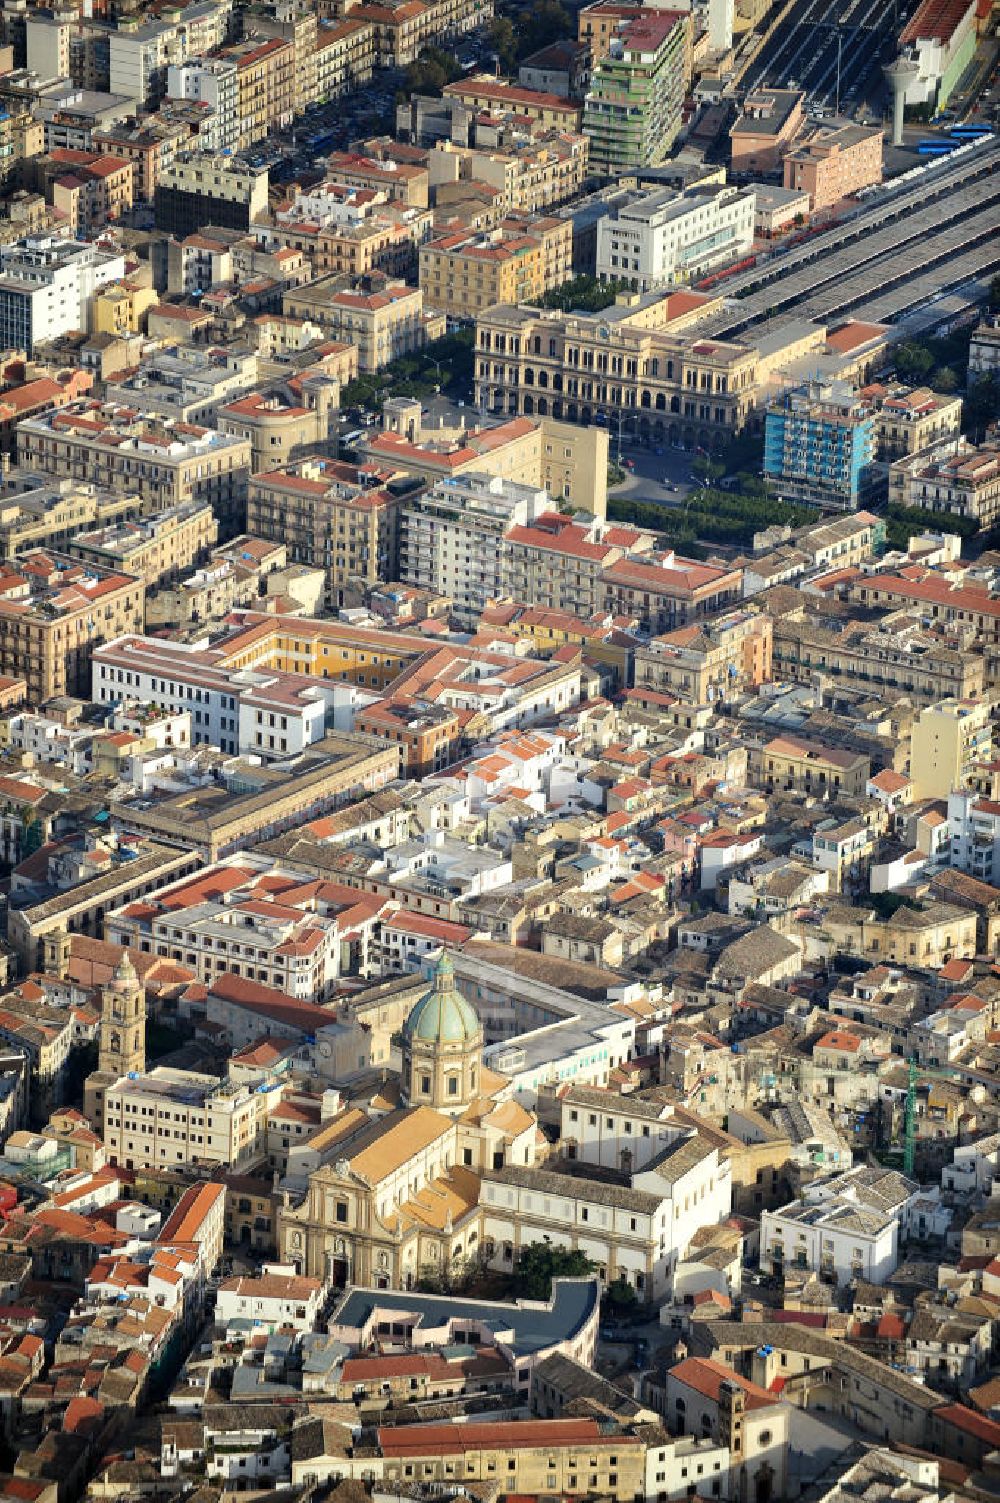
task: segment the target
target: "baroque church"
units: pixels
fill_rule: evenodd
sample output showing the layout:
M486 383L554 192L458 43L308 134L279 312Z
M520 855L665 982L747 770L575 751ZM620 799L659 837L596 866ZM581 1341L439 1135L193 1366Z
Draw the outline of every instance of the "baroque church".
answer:
M509 1097L511 1082L482 1065L483 1029L475 1009L456 987L452 961L444 953L437 963L430 989L419 999L403 1026L400 1106L379 1117L349 1109L330 1121L324 1134L324 1162L309 1175L307 1192L296 1205L288 1191L278 1214L278 1255L307 1275L375 1287L410 1287L421 1273L444 1270L453 1260L477 1256L480 1249L479 1185L482 1171L506 1164L535 1165L538 1126L535 1116Z

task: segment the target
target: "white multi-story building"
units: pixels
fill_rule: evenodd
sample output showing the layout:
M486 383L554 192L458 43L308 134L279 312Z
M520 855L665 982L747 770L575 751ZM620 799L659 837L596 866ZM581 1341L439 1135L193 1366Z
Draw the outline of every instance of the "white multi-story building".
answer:
M159 1066L143 1074L124 1077L106 1090L104 1112L104 1146L111 1162L129 1168L161 1168L197 1162L218 1163L236 1168L249 1162L262 1150L268 1110L282 1090L276 1082L273 1089L230 1082L211 1075Z
M403 582L436 590L453 598L455 617L472 626L479 618L488 601L505 593L507 574L503 535L510 526L530 524L548 508L549 500L546 491L499 477L472 473L439 481L432 489L400 512L400 577Z
M354 944L360 970L365 972L383 902L349 887L327 882L319 895L307 872L249 853L235 854L183 881L160 889L143 903L128 904L107 914L106 938L136 951L179 961L191 967L207 986L224 972L273 988L299 1000L322 999L332 992L340 975L342 955Z
M111 92L131 97L143 105L151 105L164 93L169 64L182 62L187 54L188 43L186 30L174 24L149 22L130 30L120 29L111 32L109 74Z
M272 1331L282 1327L304 1332L315 1329L324 1291L322 1281L294 1273L282 1265L265 1265L257 1277L237 1276L224 1280L217 1289L216 1322L227 1327L236 1320Z
M33 351L36 345L47 342L73 330L88 331L90 327L90 304L95 293L103 286L125 276L125 257L96 250L94 246L52 236L29 236L0 247L0 348Z
M198 56L168 67L166 89L169 99L190 100L206 105L213 114L199 142L205 149L215 151L235 151L239 145L241 128L238 105L238 65L231 59Z
M148 702L169 713L191 712L191 743L211 745L229 753L249 753L269 760L294 756L325 736L328 709L332 714L332 692L310 677L261 668L236 670L220 667L221 653L196 645L136 636L120 637L94 651L92 697L97 704L120 704L128 700Z
M950 862L952 866L989 884L995 884L995 873L1000 876L1000 804L969 790L956 790L948 796L948 826L951 838Z
M897 1268L900 1223L895 1215L862 1206L850 1199L832 1198L816 1205L798 1200L778 1210L762 1212L759 1263L764 1271L803 1270L834 1277L841 1286L856 1279L882 1285Z
M635 290L644 291L699 277L714 268L730 264L750 252L754 235L755 213L755 191L730 185L702 184L679 194L667 189L645 192L597 222L596 274L604 281L627 281Z
M670 1293L674 1271L697 1228L720 1221L731 1211L731 1182L729 1161L719 1161L718 1150L690 1129L668 1145L625 1185L513 1164L484 1174L480 1198L486 1254L492 1267L510 1270L523 1247L542 1241L584 1252L594 1263L603 1282L626 1281L643 1300L659 1300Z

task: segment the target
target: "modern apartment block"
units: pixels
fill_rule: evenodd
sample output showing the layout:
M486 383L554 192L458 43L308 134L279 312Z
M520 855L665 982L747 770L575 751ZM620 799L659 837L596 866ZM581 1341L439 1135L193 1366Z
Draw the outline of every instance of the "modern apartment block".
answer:
M18 454L22 466L55 476L79 479L101 487L122 488L161 510L194 500L210 503L224 538L245 529L245 501L251 458L251 444L244 438L226 436L211 428L146 417L134 408L84 401L43 416L26 420L18 427Z
M740 344L645 326L626 309L608 309L599 314L561 313L501 304L482 313L476 324L476 400L487 411L554 417L580 423L607 422L613 435L619 422L625 431L707 449L743 427L755 403L758 358L755 350Z
M643 11L634 19L626 20L610 42L608 53L594 67L584 109L583 129L590 138L590 165L593 172L612 178L631 168L653 165L665 159L680 129L682 105L687 85L687 61L691 20L690 13Z
M623 281L642 292L701 277L714 267L725 266L747 254L752 247L755 225L755 196L753 190L713 184L696 186L679 195L668 189L641 193L600 219L597 226L596 275L603 281Z
M875 454L875 421L870 411L851 389L832 386L811 385L783 394L768 406L765 428L764 474L781 496L839 510L854 510L865 501L872 484L872 465Z
M168 69L167 94L170 99L189 100L206 106L210 114L210 121L204 139L214 152L236 151L240 143L238 69L235 60L216 57L193 57L180 64L171 64Z
M466 626L474 626L489 600L504 594L508 578L505 534L511 526L529 524L546 509L549 500L544 490L490 476L474 473L439 481L432 489L403 507L400 522L400 579L406 583L432 588L452 598L454 615Z
M124 256L100 251L96 247L51 235L30 236L0 246L0 349L33 351L35 346L76 330L87 332L90 328L90 310L93 297L102 286L121 280L125 274Z

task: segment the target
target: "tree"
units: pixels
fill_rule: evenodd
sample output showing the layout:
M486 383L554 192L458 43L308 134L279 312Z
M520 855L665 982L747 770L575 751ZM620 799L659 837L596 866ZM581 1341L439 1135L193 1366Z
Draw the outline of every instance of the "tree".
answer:
M991 282L989 292L989 306L991 310L1000 310L1000 274L994 276Z
M725 465L711 459L707 456L699 456L692 463L692 472L699 476L703 481L707 482L721 478L725 473Z
M586 1277L594 1272L594 1265L583 1252L555 1246L546 1238L541 1242L522 1248L513 1275L514 1291L517 1296L537 1300L550 1299L553 1280L560 1277L573 1278Z
M1000 420L1000 381L993 377L983 377L969 385L963 405L963 428L976 440L981 439L987 426L993 422Z
M406 94L422 94L434 97L440 96L445 85L460 77L461 69L453 55L437 47L430 46L424 48L418 58L406 68Z
M626 1279L620 1277L607 1286L606 1299L608 1304L618 1317L635 1307L638 1298L635 1290Z
M518 26L518 59L522 60L537 51L575 34L574 23L569 13L558 0L537 0L523 16Z
M937 393L950 394L957 390L959 383L957 375L951 367L945 366L935 371L930 384Z
M517 65L518 47L518 38L511 21L506 17L496 17L491 23L487 33L490 46L496 53L500 70L507 74L513 73Z
M541 306L568 311L598 312L614 303L619 292L628 290L628 283L620 280L603 282L591 275L582 274L545 293L540 300Z
M915 341L910 341L899 346L896 352L895 361L897 372L904 380L921 380L928 375L934 365L934 356L926 347Z

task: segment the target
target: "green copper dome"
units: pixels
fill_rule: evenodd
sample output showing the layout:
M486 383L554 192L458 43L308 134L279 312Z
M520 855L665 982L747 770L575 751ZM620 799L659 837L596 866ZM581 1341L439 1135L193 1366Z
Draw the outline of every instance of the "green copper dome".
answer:
M435 966L433 986L415 1005L403 1027L403 1036L406 1041L430 1045L462 1045L478 1039L482 1032L479 1018L474 1008L455 987L453 963L447 954L443 953Z

